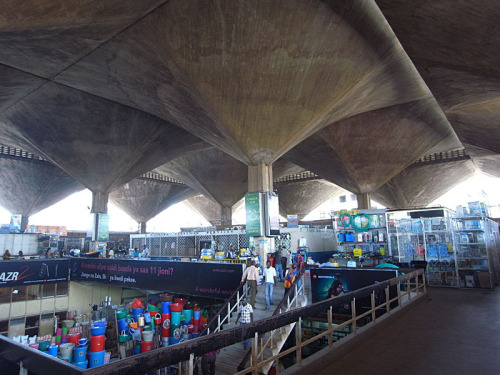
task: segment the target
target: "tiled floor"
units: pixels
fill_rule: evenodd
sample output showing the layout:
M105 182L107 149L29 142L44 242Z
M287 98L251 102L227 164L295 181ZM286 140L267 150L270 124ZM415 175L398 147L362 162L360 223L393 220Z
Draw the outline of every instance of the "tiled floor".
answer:
M426 300L403 314L387 328L368 339L341 359L324 369L320 374L350 375L359 374L379 375L392 374L402 375L411 374L425 375L429 374L444 375L500 375L500 288L493 290L460 290L448 288L429 288Z

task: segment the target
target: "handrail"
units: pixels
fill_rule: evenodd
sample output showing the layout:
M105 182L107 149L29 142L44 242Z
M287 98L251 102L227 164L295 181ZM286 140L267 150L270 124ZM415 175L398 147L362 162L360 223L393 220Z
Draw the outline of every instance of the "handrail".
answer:
M246 296L246 291L242 292L240 297L239 294L245 284L241 283L237 289L227 298L225 302L214 316L201 332L199 336L202 336L210 333L210 327L214 324L217 319L219 325L214 329L214 333L219 331L221 326L227 318L228 320L230 315L234 309L239 303L242 298ZM237 296L235 305L227 311L229 312L224 319L220 322L220 317L224 311L229 305L231 301L235 296Z
M314 317L329 310L334 309L357 299L369 296L375 291L388 291L389 286L398 286L398 296L387 302L387 306L395 300L401 307L402 297L406 294L409 303L416 301L426 293L424 270L417 269L403 275L347 293L343 295L325 300L247 324L222 331L170 346L159 348L149 352L141 353L119 361L87 370L79 369L74 366L28 347L23 347L9 339L0 337L0 357L17 364L22 361L23 367L36 374L45 374L49 375L54 373L83 374L88 375L118 373L125 375L130 374L141 374L189 360L191 364L194 356L200 356L208 352L226 347L246 339L257 337L270 331L310 317ZM299 342L295 347L281 352L263 362L254 364L252 368L243 370L243 373L254 372L259 367L295 351L299 354L303 345ZM409 284L404 292L398 285L414 279L415 290ZM353 333L356 333L356 322L359 317L354 315L352 325ZM417 297L412 297L411 293L417 290ZM424 276L423 281L419 282L419 276ZM48 370L49 363L52 368ZM333 330L329 329L328 334Z
M276 308L272 315L273 316L280 314L284 308L283 307L286 301L288 306L285 311L289 311L293 303L296 299L300 291L297 287L298 282L302 277L305 271L301 271L298 275L294 280L291 287L289 289L285 294ZM244 357L240 363L237 367L238 371L242 370L250 358L252 353L252 348L250 347ZM296 293L290 302L289 297L292 292ZM303 283L301 287L303 289Z

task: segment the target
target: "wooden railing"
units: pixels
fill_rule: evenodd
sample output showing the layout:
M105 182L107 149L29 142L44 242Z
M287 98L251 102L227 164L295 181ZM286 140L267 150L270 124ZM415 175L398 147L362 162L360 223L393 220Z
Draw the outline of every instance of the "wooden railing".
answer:
M373 322L378 318L376 312L380 309L384 309L387 315L391 313L391 304L395 303L397 307L414 302L426 294L425 283L422 268L401 276L359 289L340 296L288 311L251 323L232 328L174 345L135 355L125 359L95 368L83 370L41 352L19 344L0 336L0 359L6 360L28 370L34 374L51 375L55 373L66 374L142 374L184 362L184 373L192 374L194 358L214 350L223 348L250 338L257 344L260 337L273 330L296 322L296 345L262 361L257 361L257 346L253 345L252 355L255 360L250 366L236 373L241 374L258 373L260 368L270 362L275 361L294 352L297 364L302 364L302 348L315 340L327 336L329 345L333 346L333 333L350 324L352 334L356 334L358 321L370 316ZM315 317L326 312L328 316L328 329L313 337L302 341L301 324L303 319ZM332 312L337 308L348 303L351 304L352 310L350 318L341 324L334 326L332 322ZM355 301L371 295L371 308L367 311L357 314ZM385 291L386 301L380 305L374 305L374 294ZM390 286L396 286L397 296L389 300L389 290ZM363 329L369 329L369 323Z

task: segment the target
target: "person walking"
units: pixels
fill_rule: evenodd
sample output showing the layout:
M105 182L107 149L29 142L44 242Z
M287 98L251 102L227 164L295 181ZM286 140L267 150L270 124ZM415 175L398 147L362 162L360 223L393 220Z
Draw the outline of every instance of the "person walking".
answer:
M265 310L268 310L273 303L273 295L274 287L277 283L277 279L276 272L270 261L267 261L266 266L268 267L264 269L263 280L265 286L266 300L266 305Z
M256 261L252 260L249 267L248 266L244 273L241 280L242 285L246 280L250 289L250 302L253 308L255 308L255 300L257 292L257 286L259 278L259 271L257 267L255 266L255 262Z
M277 251L275 253L275 257L274 255L275 261L275 268L278 278L279 276L280 281L283 281L283 277L282 258L282 254L281 256L282 250L282 246L279 246Z
M215 375L215 365L217 354L219 354L220 350L218 349L204 354L202 357L201 361L202 375Z
M241 304L239 309L237 318L234 324L238 324L238 321L240 321L240 325L244 325L253 322L253 309L251 305L247 303L247 298L243 297L241 301ZM243 346L245 350L247 349L248 345L248 339L243 340Z
M292 287L297 273L296 266L295 264L292 264L291 268L286 272L284 283L284 288L285 290L284 295L286 295L286 294L291 287ZM292 294L290 297L293 298Z
M297 273L301 275L304 273L305 269L305 259L301 251L299 251L297 255ZM302 285L302 278L300 278L297 284L297 287L300 289ZM299 294L303 295L303 291L300 291Z

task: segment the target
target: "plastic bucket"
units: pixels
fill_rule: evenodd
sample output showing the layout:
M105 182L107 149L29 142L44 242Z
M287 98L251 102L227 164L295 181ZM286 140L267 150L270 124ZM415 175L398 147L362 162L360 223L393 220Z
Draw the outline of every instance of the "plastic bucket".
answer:
M184 310L183 309L182 314L185 315L185 321L191 322L192 312L192 310Z
M171 302L162 302L162 312L165 313L169 313L171 312L170 307Z
M171 337L175 338L176 339L180 339L182 335L182 332L180 328L171 328Z
M168 337L163 337L162 340L161 345L162 347L166 347L169 346L170 338Z
M141 352L145 352L150 351L152 350L153 342L151 341L142 341L141 344Z
M128 330L128 322L127 318L123 318L117 321L119 331L124 331Z
M122 319L127 318L127 314L128 314L126 310L119 310L116 312L117 320L118 320Z
M104 350L105 346L105 335L98 335L96 336L91 336L91 352L99 352Z
M157 313L154 317L154 322L157 326L158 325L162 324L162 315L159 313Z
M48 354L50 354L52 356L57 357L58 351L58 346L54 344L51 344L48 348Z
M143 341L148 342L152 341L153 340L154 332L152 331L146 331L146 330L142 332L142 337Z
M71 357L73 353L73 348L74 350L75 344L73 343L64 343L59 346L59 350L61 358L62 357Z
M149 324L151 321L151 315L149 311L144 311L143 316L144 314L144 319L146 324Z
M96 326L92 326L90 327L91 335L93 336L97 336L104 335L106 330L106 327Z
M201 315L201 311L199 310L194 310L193 312L194 320L199 320Z
M81 333L77 332L79 333L71 333L67 335L68 344L69 343L75 343L73 344L78 345L81 337Z
M170 337L170 339L169 344L172 345L176 344L180 342L180 338Z
M170 310L172 313L175 312L182 312L183 308L183 304L177 303L173 303L168 306L170 306Z
M98 320L94 321L92 325L95 327L106 327L106 322L105 322L101 320Z
M174 302L177 303L184 305L185 304L189 301L188 300L184 298L174 298Z
M161 301L164 302L171 302L173 299L173 295L165 294L160 294Z
M40 341L38 342L39 346L39 350L42 351L47 351L49 346L50 346L50 341Z
M65 362L68 362L68 364L71 360L71 356L60 356L59 359Z
M171 315L171 325L180 325L181 321L181 312L172 312Z
M74 365L78 367L83 369L87 369L88 364L88 360L84 360L84 361L77 362L73 362L73 366Z
M139 317L143 312L143 308L132 308L132 313L133 317L137 322L137 317Z
M88 339L86 338L82 338L78 340L79 345L82 346L86 346L88 342Z
M159 310L160 309L156 306L151 304L148 304L147 309L148 311L153 312L158 312Z
M29 347L37 350L39 349L39 343L35 343L33 344L29 344Z
M105 350L103 350L99 352L90 352L89 355L89 368L91 368L103 365L104 364Z
M73 351L73 358L74 362L81 362L85 360L86 358L86 354L87 348L86 346L82 346L80 347L75 347Z

